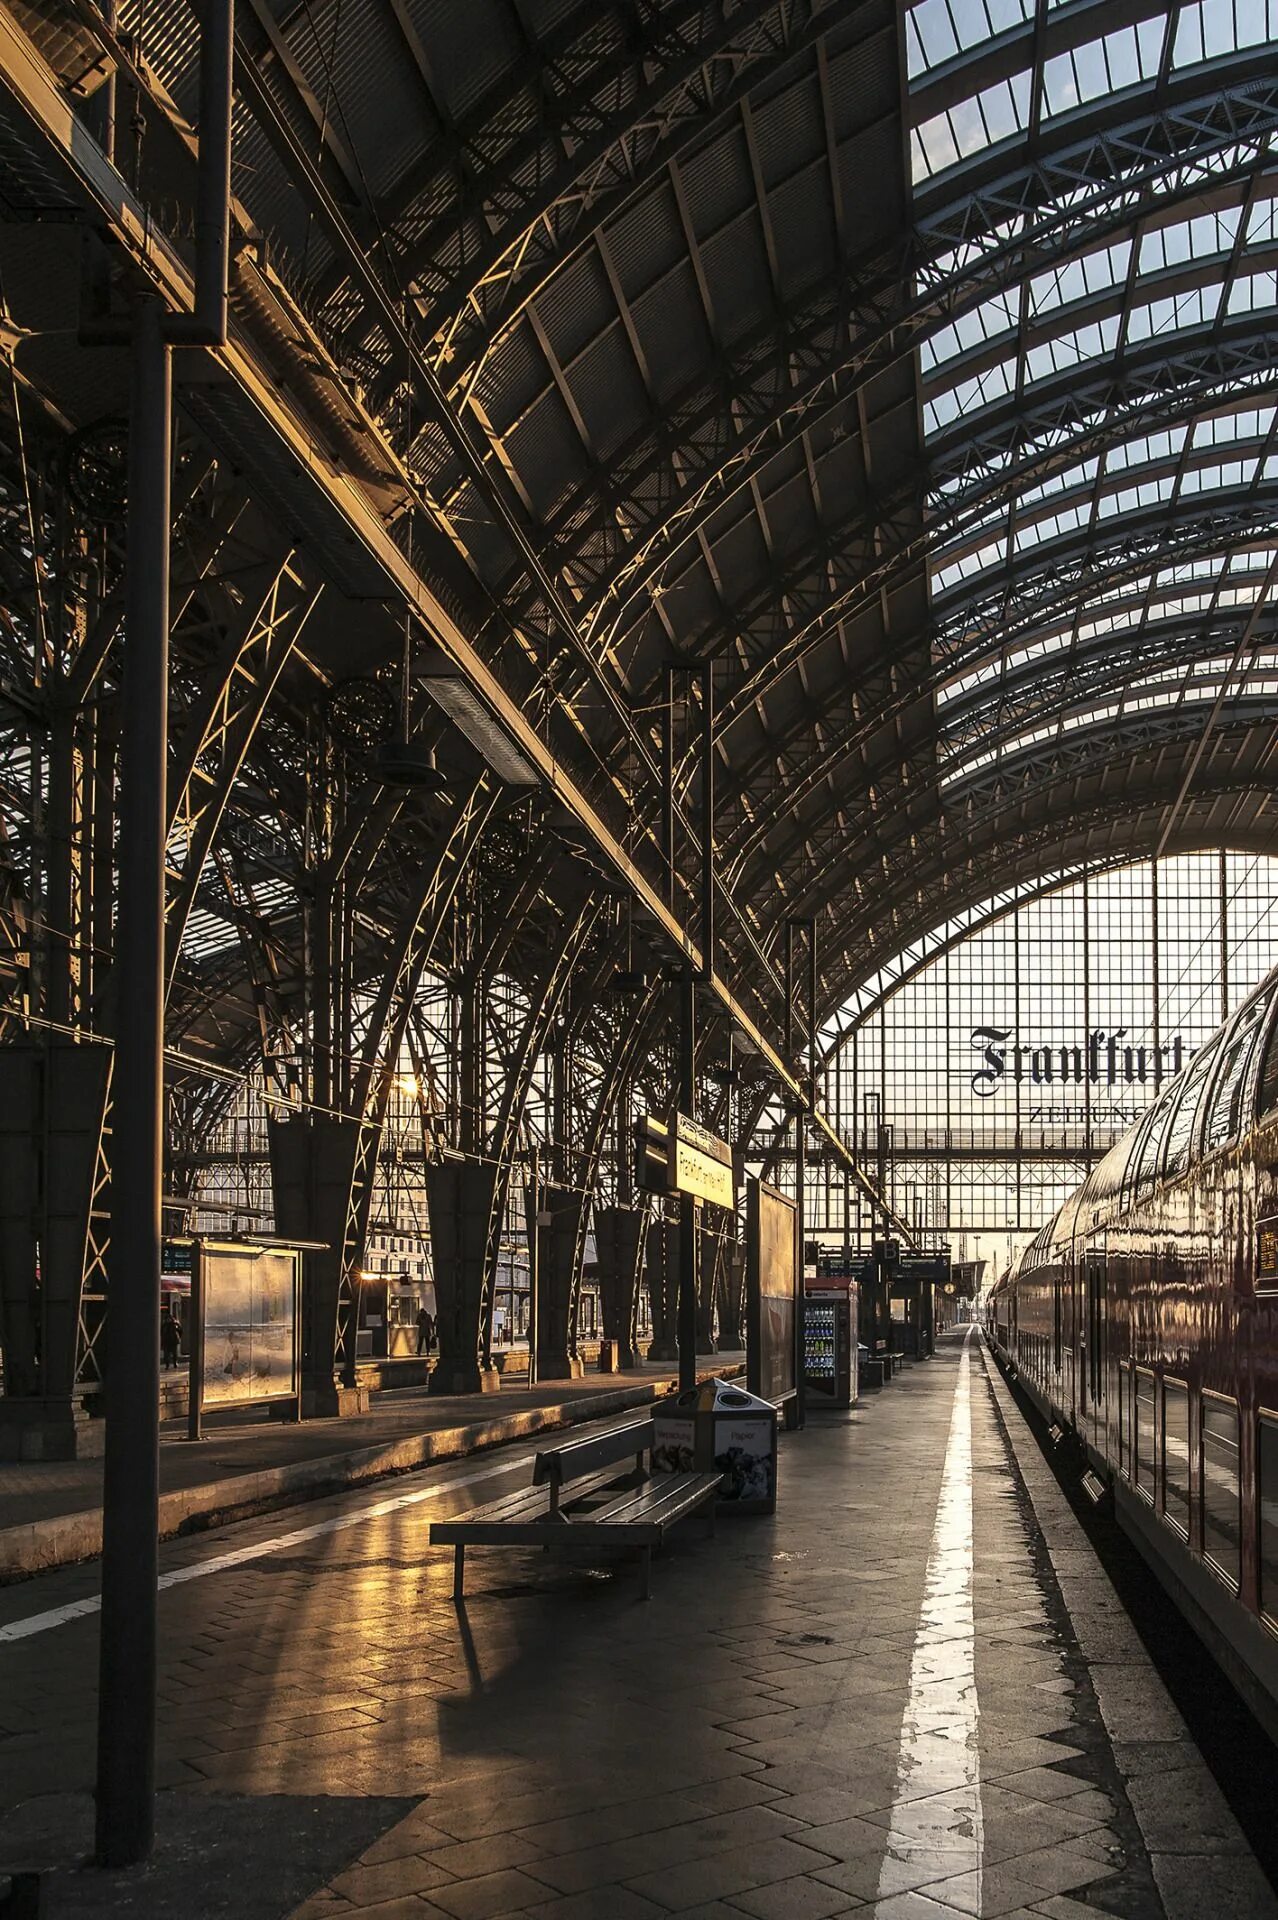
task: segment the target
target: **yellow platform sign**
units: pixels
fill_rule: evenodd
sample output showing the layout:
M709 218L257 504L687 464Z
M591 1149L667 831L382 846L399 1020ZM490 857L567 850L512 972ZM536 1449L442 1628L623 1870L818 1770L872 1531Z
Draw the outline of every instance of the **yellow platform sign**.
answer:
M668 1136L668 1177L670 1189L728 1209L735 1205L735 1186L730 1145L687 1116L675 1114Z

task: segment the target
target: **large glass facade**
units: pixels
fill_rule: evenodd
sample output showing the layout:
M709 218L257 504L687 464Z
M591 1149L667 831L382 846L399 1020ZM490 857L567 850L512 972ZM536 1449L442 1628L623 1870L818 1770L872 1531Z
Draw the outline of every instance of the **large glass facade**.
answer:
M912 972L898 962L830 1026L826 1041L843 1040L826 1070L825 1101L900 1215L926 1238L1017 1237L1033 1232L1254 985L1278 963L1278 916L1273 913L1278 860L1227 851L1199 853L1084 873L1053 889L1005 895L925 947L932 954ZM872 1230L869 1209L834 1169L819 1162L810 1176L810 1224L820 1238L866 1241ZM1002 1246L983 1245L986 1255L1001 1258Z

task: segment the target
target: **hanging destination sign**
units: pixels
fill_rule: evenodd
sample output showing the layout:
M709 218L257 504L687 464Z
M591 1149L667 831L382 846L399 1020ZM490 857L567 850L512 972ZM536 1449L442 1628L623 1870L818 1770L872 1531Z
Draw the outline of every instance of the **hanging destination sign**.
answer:
M668 1134L668 1189L727 1208L735 1206L735 1187L731 1149L728 1143L683 1114L675 1114Z

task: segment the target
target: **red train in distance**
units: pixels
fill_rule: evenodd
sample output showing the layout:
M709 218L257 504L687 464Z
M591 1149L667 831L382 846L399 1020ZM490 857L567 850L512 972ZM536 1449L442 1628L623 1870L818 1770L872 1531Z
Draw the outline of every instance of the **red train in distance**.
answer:
M1079 1436L1093 1472L1111 1486L1118 1519L1273 1735L1278 1738L1278 976L1276 970L1158 1094L1146 1115L1113 1147L991 1291L984 1314L991 1348L1048 1418Z

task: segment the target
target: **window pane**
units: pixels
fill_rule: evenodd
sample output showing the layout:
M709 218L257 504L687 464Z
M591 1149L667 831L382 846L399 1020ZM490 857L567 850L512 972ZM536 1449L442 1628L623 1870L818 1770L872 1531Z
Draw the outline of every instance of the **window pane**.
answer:
M1164 1508L1167 1520L1188 1538L1190 1501L1189 1399L1187 1385L1167 1379L1164 1383Z
M1229 1045L1213 1094L1204 1145L1205 1152L1210 1152L1227 1141L1236 1138L1242 1127L1241 1103L1252 1053L1268 1004L1268 995L1257 1000L1246 1010Z
M1235 1404L1204 1396L1202 1406L1203 1544L1206 1557L1236 1585L1239 1578L1240 1521L1238 1412Z
M1130 1385L1128 1369L1120 1364L1117 1405L1119 1471L1126 1477L1130 1477L1130 1469L1127 1453L1130 1422L1128 1397Z
M1278 1422L1262 1418L1259 1425L1260 1575L1260 1602L1262 1611L1272 1619L1278 1620Z
M1200 1103L1204 1082L1218 1050L1218 1040L1212 1040L1195 1057L1184 1082L1179 1102L1174 1115L1169 1136L1164 1177L1171 1178L1184 1170L1189 1158L1194 1124Z
M1152 1500L1154 1493L1155 1461L1155 1375L1139 1368L1136 1373L1135 1476L1138 1488Z

